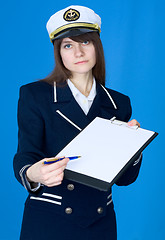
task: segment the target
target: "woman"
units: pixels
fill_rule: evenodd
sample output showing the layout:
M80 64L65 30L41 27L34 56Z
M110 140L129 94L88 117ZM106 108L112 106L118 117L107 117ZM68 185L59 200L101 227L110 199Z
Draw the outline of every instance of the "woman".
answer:
M52 74L42 81L31 83L21 87L18 109L18 123L19 127L18 142L18 150L14 158L14 169L16 177L21 184L29 191L29 195L26 201L25 206L20 239L23 240L29 240L38 239L42 240L65 239L77 240L78 239L113 240L117 239L116 232L116 222L112 197L111 190L104 192L86 186L64 178L64 170L69 160L66 158L60 161L50 164L44 166L43 161L52 159L84 128L97 116L108 119L110 119L115 116L118 120L127 121L131 118L131 107L129 98L121 93L105 88L105 70L104 55L101 41L99 36L101 24L101 18L90 9L82 6L71 6L54 14L49 20L47 24L48 33L52 42L53 41L56 66ZM116 183L118 185L127 185L135 181L138 175L141 161L141 155L133 165L129 167ZM132 120L127 124L132 125L140 125L136 120Z

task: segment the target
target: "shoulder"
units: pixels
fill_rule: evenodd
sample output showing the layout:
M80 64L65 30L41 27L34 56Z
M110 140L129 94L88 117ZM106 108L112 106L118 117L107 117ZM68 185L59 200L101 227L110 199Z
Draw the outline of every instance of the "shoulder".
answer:
M106 88L107 90L110 94L110 95L116 99L128 100L130 98L128 96L122 93L115 90L109 89L111 88Z
M51 97L52 93L53 86L49 84L48 83L41 80L41 81L32 82L27 84L20 87L20 98L25 98L27 100L31 98L36 100L43 99L46 97L47 99L47 97Z
M132 114L132 109L131 105L130 98L126 95L117 91L107 88L105 88L106 90L110 95L110 96L113 100L117 108L116 111L115 116L119 119L123 121L128 121L130 118Z
M122 107L123 106L128 105L126 106L130 105L129 106L131 105L130 100L130 98L126 95L122 93L112 89L108 88L105 87L105 88L108 92L114 101L117 105Z
M41 92L41 93L45 92L50 91L50 90L52 87L51 85L46 82L45 82L41 80L42 81L37 81L26 84L21 86L20 89L21 93L22 91L25 92L29 92L34 93L36 94Z

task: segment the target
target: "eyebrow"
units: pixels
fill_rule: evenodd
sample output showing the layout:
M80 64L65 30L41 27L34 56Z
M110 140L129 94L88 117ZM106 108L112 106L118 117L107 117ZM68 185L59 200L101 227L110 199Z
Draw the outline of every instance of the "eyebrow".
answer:
M63 41L62 44L71 43L72 43L72 41L66 40L67 41Z

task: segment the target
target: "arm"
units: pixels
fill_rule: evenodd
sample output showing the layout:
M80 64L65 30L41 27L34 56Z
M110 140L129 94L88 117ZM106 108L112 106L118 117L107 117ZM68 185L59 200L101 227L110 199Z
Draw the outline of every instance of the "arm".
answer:
M18 147L16 155L15 154L13 163L15 175L18 181L22 184L27 188L26 183L26 177L25 173L28 168L35 163L45 157L41 149L42 149L43 145L44 123L42 116L39 110L32 94L26 86L24 88L24 86L20 88L20 94L18 104L18 111L17 115L18 121Z
M48 185L48 186L57 185L62 181L63 177L63 169L65 168L67 161L66 159L58 164L53 164L50 166L44 166L42 163L45 156L43 152L44 146L44 130L45 132L44 120L41 113L34 96L27 86L21 87L20 91L20 95L18 105L18 125L19 129L18 136L18 147L17 152L14 158L14 163L13 161L15 175L18 181L29 191L35 191L39 189L41 184Z
M116 185L121 186L126 186L132 183L137 179L139 172L142 160L142 154L140 154L134 162L122 175L115 183Z

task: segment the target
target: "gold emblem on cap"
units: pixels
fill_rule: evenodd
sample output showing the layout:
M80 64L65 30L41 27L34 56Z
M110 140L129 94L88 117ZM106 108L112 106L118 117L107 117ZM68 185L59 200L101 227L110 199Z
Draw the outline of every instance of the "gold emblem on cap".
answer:
M70 9L66 11L63 16L64 20L69 21L76 21L78 18L79 20L80 14L77 10L73 9Z

